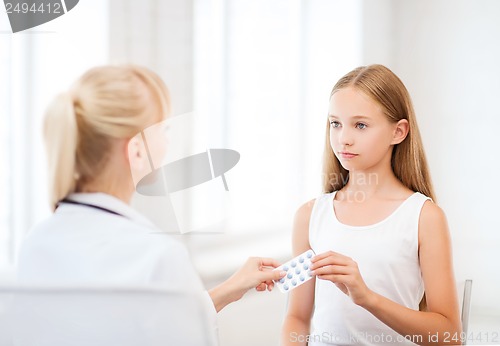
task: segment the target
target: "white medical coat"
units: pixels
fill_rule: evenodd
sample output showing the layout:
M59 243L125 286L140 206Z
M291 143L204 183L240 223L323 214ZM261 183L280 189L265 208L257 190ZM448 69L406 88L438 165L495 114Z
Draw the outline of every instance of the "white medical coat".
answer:
M182 243L157 228L145 217L117 198L103 193L77 193L67 196L69 200L101 207L118 213L118 215L83 205L61 203L53 215L30 230L23 242L18 257L17 270L18 282L26 284L57 284L78 285L99 284L122 285L159 285L172 290L194 289L204 293L207 313L214 328L216 312L215 308L192 264L187 251Z

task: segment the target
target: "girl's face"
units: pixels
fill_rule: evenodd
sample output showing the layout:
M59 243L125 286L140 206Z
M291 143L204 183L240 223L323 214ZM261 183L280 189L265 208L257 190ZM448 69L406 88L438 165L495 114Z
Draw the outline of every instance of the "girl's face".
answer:
M330 140L331 148L342 165L346 170L365 171L372 169L385 159L390 163L393 144L397 144L403 140L407 132L407 120L401 120L397 123L391 123L384 114L381 107L374 101L363 93L352 87L348 87L337 91L331 96L329 108ZM403 124L403 133L406 128L403 138L400 139L401 124Z

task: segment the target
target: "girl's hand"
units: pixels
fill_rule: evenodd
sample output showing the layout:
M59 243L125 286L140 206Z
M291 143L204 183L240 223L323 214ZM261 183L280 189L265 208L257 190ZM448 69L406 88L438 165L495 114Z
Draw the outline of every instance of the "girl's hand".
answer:
M331 251L329 251L313 257L311 261L312 263L311 268L313 275L316 275L319 279L331 281L343 292L349 296L356 305L364 306L372 298L373 293L366 285L360 273L356 262L350 258L341 254Z
M210 290L209 293L213 301L217 312L230 303L239 300L249 290L253 288L259 291L272 290L274 286L273 280L280 280L286 273L283 271L272 271L281 264L273 259L269 258L251 257L246 262L240 269L227 280L218 286Z

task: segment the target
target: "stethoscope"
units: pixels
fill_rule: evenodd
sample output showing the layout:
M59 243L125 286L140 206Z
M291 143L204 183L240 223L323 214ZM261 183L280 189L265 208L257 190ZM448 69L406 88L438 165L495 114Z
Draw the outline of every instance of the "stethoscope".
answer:
M95 209L112 214L123 217L125 217L125 216L119 213L109 209L95 205L71 200L65 198L58 203L56 209L58 208L61 203L65 203L70 204L83 206Z

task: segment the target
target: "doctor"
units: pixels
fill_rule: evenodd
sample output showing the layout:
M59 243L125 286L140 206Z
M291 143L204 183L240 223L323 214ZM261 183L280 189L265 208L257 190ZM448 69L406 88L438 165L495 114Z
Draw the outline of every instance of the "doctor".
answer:
M160 234L151 222L128 205L134 191L132 174L141 175L148 162L146 150L134 136L150 126L166 119L169 115L170 103L168 91L162 80L150 70L137 66L105 66L91 69L80 78L69 91L58 96L48 108L44 125L44 133L48 159L49 185L53 215L30 231L22 245L18 260L18 280L25 283L68 284L158 284L175 289L194 288L204 292L202 284L191 263L185 247L177 240L165 234ZM252 287L260 291L273 289L273 281L281 278L284 274L270 270L280 264L270 258L250 258L241 269L226 281L204 294L213 316L228 304L238 300ZM165 142L159 137L155 153L164 155Z

